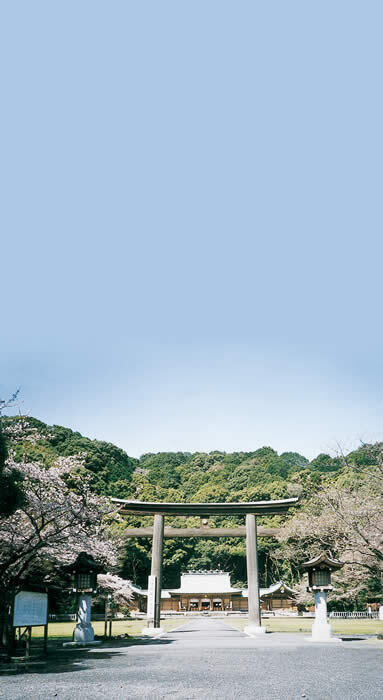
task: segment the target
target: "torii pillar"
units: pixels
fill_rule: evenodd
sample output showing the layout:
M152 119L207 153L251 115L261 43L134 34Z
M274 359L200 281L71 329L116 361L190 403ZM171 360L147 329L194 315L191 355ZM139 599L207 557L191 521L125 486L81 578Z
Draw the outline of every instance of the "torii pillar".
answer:
M267 632L261 624L260 599L258 563L257 540L257 529L256 516L252 514L246 514L246 545L247 567L248 589L248 625L243 631L249 635L254 636Z
M155 599L153 628L160 628L161 595L162 585L162 571L163 551L164 529L164 516L156 514L154 518L153 545L151 567L151 574L155 579Z
M163 552L164 528L164 515L160 514L154 514L153 540L152 547L151 572L148 590L147 626L143 631L144 634L157 636L165 631L161 627L160 619L161 611L162 570Z

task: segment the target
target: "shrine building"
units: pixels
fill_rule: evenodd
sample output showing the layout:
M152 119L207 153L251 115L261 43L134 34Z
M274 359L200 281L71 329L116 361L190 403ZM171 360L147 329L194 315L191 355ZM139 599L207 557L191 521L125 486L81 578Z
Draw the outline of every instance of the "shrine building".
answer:
M163 589L161 593L161 612L180 612L239 611L248 612L248 589L232 587L229 573L220 571L191 571L181 575L181 584L179 588L173 589ZM261 609L267 611L285 609L296 611L296 592L280 581L267 588L260 588L260 595ZM147 591L133 586L134 598L131 609L142 612L146 612L147 602Z

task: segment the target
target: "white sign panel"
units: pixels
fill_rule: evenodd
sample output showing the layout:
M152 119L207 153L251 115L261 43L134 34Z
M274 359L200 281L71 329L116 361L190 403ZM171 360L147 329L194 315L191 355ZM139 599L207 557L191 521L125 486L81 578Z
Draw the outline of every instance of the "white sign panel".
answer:
M48 608L48 597L47 593L40 593L21 591L15 597L14 603L13 624L14 627L34 626L38 626L47 624Z
M147 617L149 620L153 620L155 616L155 611L156 589L156 583L157 577L150 575L148 578L148 587L147 610Z

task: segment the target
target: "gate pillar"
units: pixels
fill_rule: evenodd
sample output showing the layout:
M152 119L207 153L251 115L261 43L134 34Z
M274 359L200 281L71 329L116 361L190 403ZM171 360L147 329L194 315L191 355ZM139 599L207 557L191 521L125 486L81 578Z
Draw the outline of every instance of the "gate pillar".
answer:
M156 577L156 596L155 603L154 628L160 628L161 597L162 583L163 544L164 536L164 516L156 514L154 517L154 525L152 550L151 575Z
M248 589L248 625L244 631L251 636L261 634L266 632L265 628L261 626L260 600L259 585L258 563L257 542L257 529L256 516L252 514L246 514L246 545L247 567Z
M143 634L150 635L158 635L164 632L160 625L161 603L162 577L163 548L164 532L164 516L159 514L154 514L154 520L152 550L151 567L151 574L150 578L155 582L155 590L150 592L154 597L154 614L152 618L149 608L149 586L148 589L148 612L147 627L143 630Z

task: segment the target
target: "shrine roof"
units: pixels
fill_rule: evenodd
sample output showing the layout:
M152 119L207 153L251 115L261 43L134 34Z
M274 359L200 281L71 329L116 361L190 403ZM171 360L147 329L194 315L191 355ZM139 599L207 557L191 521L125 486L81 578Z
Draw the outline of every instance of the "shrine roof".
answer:
M260 597L266 597L272 595L276 593L287 593L292 595L296 595L297 591L288 586L282 581L278 581L267 588L260 588ZM248 597L248 589L243 589L242 592L243 597Z
M241 589L232 587L229 573L220 571L208 572L193 571L181 575L181 584L179 589L172 589L168 592L175 593L234 593L232 592L241 593Z
M183 595L193 594L197 595L214 594L220 595L225 594L238 594L246 598L248 597L248 588L236 588L231 586L230 574L226 572L189 572L181 575L181 587L173 589L163 589L161 592L161 599L171 598L172 595ZM278 581L267 588L260 588L260 597L266 597L279 592L293 595L297 593L282 581ZM133 585L131 589L139 595L147 596L147 591Z

